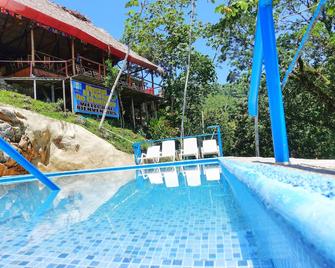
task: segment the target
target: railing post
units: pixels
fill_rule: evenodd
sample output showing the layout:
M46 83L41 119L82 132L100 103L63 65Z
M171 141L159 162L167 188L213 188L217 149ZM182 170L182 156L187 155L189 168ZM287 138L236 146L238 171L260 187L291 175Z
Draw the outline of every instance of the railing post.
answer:
M283 101L280 80L278 57L274 25L272 0L261 0L259 3L259 15L261 26L261 30L263 45L264 61L266 76L266 81L268 92L269 104L274 150L275 159L277 163L289 163L289 153L285 117Z
M213 125L215 126L210 126L206 128L209 129L216 129L217 133L218 140L219 152L219 156L222 157L223 157L223 147L222 143L221 128L219 125Z
M75 58L75 43L73 37L71 40L71 46L72 62L72 70L73 74L71 75L75 76L76 75L76 71Z
M66 60L65 62L65 68L66 72L65 73L66 77L68 77L68 64Z
M140 160L141 156L141 143L139 142L135 142L135 144L134 142L132 146L133 148L135 161L136 165L140 164L139 158Z

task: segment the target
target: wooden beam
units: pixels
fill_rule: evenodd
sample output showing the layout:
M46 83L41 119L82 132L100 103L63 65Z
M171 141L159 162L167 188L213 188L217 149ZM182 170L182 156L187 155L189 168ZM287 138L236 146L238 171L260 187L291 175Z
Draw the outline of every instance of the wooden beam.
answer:
M33 87L34 95L34 99L37 100L37 82L35 78L33 81Z
M77 75L76 74L75 57L75 43L74 41L76 40L72 39L71 42L71 56L72 60L73 76Z
M151 71L151 77L152 87L154 90L154 78L153 71Z
M155 101L152 101L152 109L154 113L154 118L157 119L158 119L158 115L155 103Z
M132 112L133 126L134 131L136 129L136 125L135 110L133 97L131 97L131 104Z
M31 55L32 65L34 68L35 64L35 45L34 34L34 30L32 27L30 31L31 47Z
M74 102L73 89L72 82L72 78L70 78L70 86L71 100L71 110L73 114L74 112Z
M51 99L52 103L55 103L55 89L54 84L51 84Z

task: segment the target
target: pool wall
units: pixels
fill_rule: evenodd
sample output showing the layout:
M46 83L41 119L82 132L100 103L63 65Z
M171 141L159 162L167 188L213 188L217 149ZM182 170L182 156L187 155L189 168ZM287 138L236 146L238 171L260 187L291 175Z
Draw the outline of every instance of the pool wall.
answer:
M335 207L335 202L319 194L307 191L300 187L295 187L289 184L270 179L263 174L260 165L246 164L235 161L220 159L223 168L224 174L241 206L245 211L247 216L252 222L258 237L262 237L265 248L269 250L268 254L272 256L277 256L273 260L278 267L282 267L280 259L288 257L281 254L281 248L291 253L290 263L294 264L299 263L306 267L315 260L319 263L324 262L331 267L334 267L335 253L335 227L334 223ZM271 242L273 234L278 239L284 244L277 248ZM305 248L312 258L303 259L307 256L298 249ZM274 220L275 213L280 217ZM279 223L281 218L283 219L283 224ZM278 170L272 174L278 175ZM285 176L291 175L286 171ZM265 228L268 224L272 228ZM317 257L324 256L323 260ZM288 228L284 227L286 222ZM273 169L278 168L274 166Z

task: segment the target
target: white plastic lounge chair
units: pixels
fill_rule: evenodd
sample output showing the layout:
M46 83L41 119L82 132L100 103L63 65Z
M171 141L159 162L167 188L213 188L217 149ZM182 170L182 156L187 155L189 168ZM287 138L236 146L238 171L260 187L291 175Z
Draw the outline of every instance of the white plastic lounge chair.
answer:
M195 166L197 167L189 167L184 169L184 174L186 178L187 184L188 186L193 187L200 186L201 184L201 171L199 166Z
M182 143L183 143L183 149L181 149L180 157L181 159L185 159L187 157L194 156L197 160L199 157L199 150L197 144L197 139L195 138L187 138L185 139L184 139Z
M158 167L157 169L153 169L149 170L143 172L143 175L144 179L149 179L150 183L153 184L163 184L163 175L160 169Z
M219 156L219 148L215 139L210 139L212 140L205 140L203 141L203 145L201 149L201 153L203 158L208 155L214 155Z
M160 146L151 146L147 149L147 153L142 153L140 161L141 164L148 163L152 163L157 162L159 161L160 153Z
M170 188L177 187L179 186L179 182L177 169L174 167L172 168L168 168L162 171L163 173L166 187Z
M210 166L204 166L204 172L205 176L208 181L219 181L221 177L221 170L219 166L208 165Z
M175 161L176 157L176 151L175 142L174 140L170 140L168 141L163 141L162 144L162 152L160 157L160 161L163 160L168 160Z

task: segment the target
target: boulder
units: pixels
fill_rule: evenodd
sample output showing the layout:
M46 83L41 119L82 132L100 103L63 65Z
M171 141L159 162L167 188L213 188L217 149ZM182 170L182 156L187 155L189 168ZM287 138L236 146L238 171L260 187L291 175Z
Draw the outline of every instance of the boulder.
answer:
M109 143L93 134L82 127L77 125L51 119L46 117L26 110L14 108L9 106L0 106L0 135L8 141L27 159L42 170L46 172L71 170L78 169L88 169L131 164L133 163L133 157L130 155L117 150ZM0 176L24 174L27 172L5 154L0 152Z

